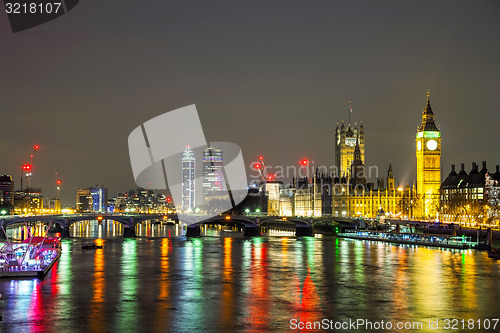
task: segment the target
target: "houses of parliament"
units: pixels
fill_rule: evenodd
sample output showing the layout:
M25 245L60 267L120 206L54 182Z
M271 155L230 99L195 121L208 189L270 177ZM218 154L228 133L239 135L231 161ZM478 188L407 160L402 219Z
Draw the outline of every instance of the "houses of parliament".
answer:
M311 177L294 178L288 186L281 188L280 182L270 181L265 183L265 192L268 198L267 210L269 215L294 216L334 216L338 217L357 216L372 218L383 215L398 218L435 218L438 214L441 173L441 133L435 123L428 92L426 106L422 113L422 121L417 131L415 141L417 172L416 183L402 187L396 185L392 166L388 163L387 178L377 178L375 183L367 182L367 172L365 164L365 130L362 124L337 124L335 131L335 167L333 171L316 169Z

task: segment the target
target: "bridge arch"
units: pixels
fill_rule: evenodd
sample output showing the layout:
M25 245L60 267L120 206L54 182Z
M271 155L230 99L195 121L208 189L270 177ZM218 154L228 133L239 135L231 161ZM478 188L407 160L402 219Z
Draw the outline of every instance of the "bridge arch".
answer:
M2 219L2 225L6 228L12 225L17 223L32 222L40 222L51 223L51 222L59 225L63 227L65 226L65 222L59 218L55 218L48 216L47 217L43 216L26 216L24 217L19 217L6 219Z
M207 224L234 224L247 227L258 227L258 225L256 221L248 218L240 217L235 217L231 216L231 218L227 220L225 216L217 216L199 222L197 223L198 225Z
M293 223L297 227L307 228L311 226L308 220L299 218L290 217L286 217L286 220L281 217L264 217L266 218L261 218L260 223L260 225L264 225L264 224L272 222L283 223Z

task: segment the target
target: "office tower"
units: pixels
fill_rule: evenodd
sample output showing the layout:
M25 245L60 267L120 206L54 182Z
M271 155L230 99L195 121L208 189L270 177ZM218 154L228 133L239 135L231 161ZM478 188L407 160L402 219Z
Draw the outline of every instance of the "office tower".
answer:
M88 189L79 189L77 192L76 204L76 208L77 212L81 213L84 212L90 212L92 209L92 198L91 191Z
M106 188L100 187L89 188L92 199L92 211L97 212L106 212L107 210L108 195L108 191Z
M194 211L195 207L195 160L193 152L188 145L183 153L182 164L182 212L190 212Z
M9 175L1 175L0 178L0 190L2 193L2 195L0 199L2 205L5 206L13 206L14 202L14 183L12 177Z
M205 199L212 195L220 194L224 190L223 181L223 153L221 149L215 148L208 148L204 150L203 157L203 195Z

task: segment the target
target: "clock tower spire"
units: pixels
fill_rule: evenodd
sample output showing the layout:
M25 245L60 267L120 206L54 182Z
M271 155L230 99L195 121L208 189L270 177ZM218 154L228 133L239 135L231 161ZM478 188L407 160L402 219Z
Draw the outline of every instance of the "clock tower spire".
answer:
M441 133L434 121L434 113L431 107L430 100L430 94L428 90L427 95L427 101L426 106L422 113L422 122L417 132L416 137L417 176L417 194L420 208L416 211L421 213L419 217L426 219L432 219L437 217L439 205L439 195L441 180Z

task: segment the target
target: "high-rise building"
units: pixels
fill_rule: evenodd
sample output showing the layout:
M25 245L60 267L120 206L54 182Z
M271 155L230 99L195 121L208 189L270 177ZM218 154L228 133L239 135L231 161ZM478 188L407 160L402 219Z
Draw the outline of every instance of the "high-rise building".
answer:
M3 206L13 206L14 204L14 183L12 177L9 175L1 175L0 178L0 191L2 192L2 196L0 198L1 203L0 204Z
M195 207L195 158L192 150L188 145L183 153L182 164L182 211L186 212L190 212L194 211Z
M79 189L77 192L76 204L76 208L77 212L81 213L84 212L88 212L92 211L92 198L91 191L88 189Z
M441 181L441 133L434 121L434 114L430 104L429 91L428 93L426 106L422 114L422 122L417 132L416 137L417 176L417 195L419 202L419 215L423 218L436 218L439 208L439 197Z
M336 131L335 160L336 172L335 176L350 178L351 176L351 166L355 158L355 153L356 145L359 144L359 156L363 165L365 164L365 148L364 127L360 123L359 130L356 124L352 128L350 124L345 128L343 121L340 129L337 123Z
M219 193L224 190L223 185L223 153L221 149L211 147L204 150L203 157L203 195L205 199L209 196Z
M37 213L43 209L43 200L42 189L38 188L30 188L20 191L16 191L14 195L14 208L15 212L19 214L22 213L26 214L27 213Z
M108 191L106 188L100 187L89 188L91 194L92 200L92 211L97 212L106 212L107 210L108 195Z
M48 208L51 212L56 213L60 213L61 211L61 203L59 198L57 197L52 197L48 199Z

